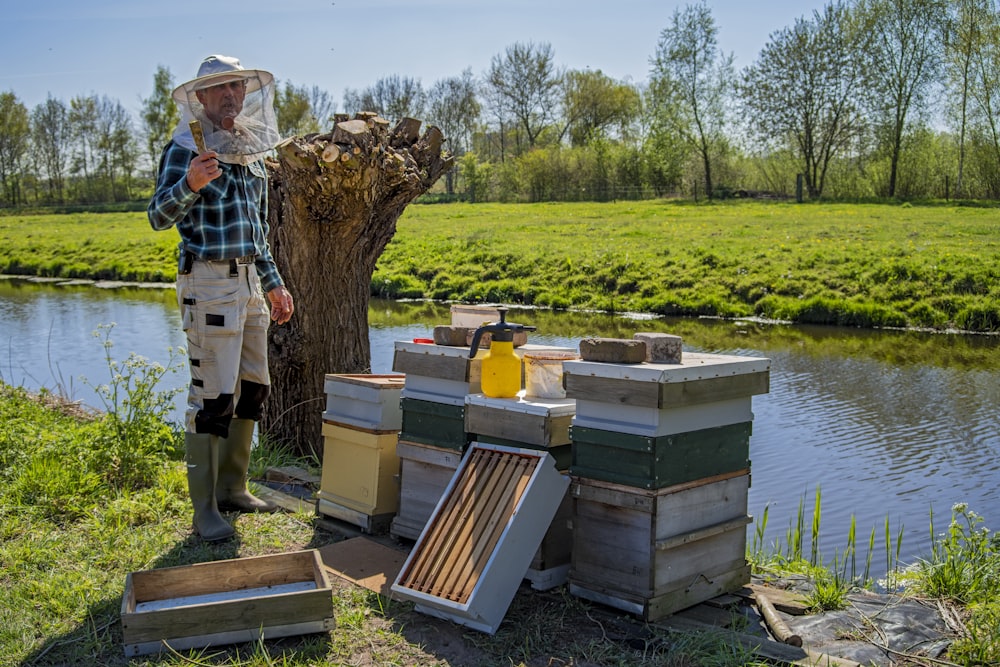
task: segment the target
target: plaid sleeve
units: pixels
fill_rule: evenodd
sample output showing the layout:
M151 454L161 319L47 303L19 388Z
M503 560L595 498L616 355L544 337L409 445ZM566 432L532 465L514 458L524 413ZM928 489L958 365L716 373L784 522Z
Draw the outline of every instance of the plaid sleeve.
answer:
M149 222L154 230L167 230L182 220L200 196L188 186L186 176L189 164L192 158L192 152L171 141L165 148L161 156L157 177L156 190L147 208Z

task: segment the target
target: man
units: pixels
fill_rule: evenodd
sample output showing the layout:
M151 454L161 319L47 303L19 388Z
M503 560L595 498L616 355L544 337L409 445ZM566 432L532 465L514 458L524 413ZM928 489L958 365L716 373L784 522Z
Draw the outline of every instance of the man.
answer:
M172 96L181 109L182 120L161 155L155 193L148 207L148 220L155 231L176 227L180 235L177 296L187 340L191 377L185 421L185 442L189 492L194 510L193 528L206 541L226 540L236 533L219 510L274 511L275 506L248 493L246 479L254 427L270 388L267 355L268 302L271 320L280 325L288 321L294 310L292 297L279 274L268 245L266 172L261 158L279 139L273 105L274 79L268 71L244 69L237 58L215 55L202 61L197 77L174 90ZM200 148L189 121L199 120L205 144Z

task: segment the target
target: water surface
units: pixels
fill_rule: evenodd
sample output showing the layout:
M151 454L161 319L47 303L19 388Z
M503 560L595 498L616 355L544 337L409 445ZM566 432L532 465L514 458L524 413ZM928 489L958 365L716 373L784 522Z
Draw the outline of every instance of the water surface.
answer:
M685 350L770 358L770 393L753 398L752 483L749 494L750 513L759 519L768 508L767 542L782 539L804 503L807 534L816 492L822 499L820 550L827 559L845 549L852 514L856 519L859 545L866 546L871 529L877 528L873 571L885 571L884 526L888 518L892 538L903 531L902 562L929 555L931 511L939 533L946 528L952 504L964 502L984 517L990 530L1000 529L1000 381L1000 338L775 325L709 320L641 320L602 314L512 310L509 320L537 326L531 342L574 347L585 336L628 337L638 331L663 331L683 336ZM171 349L184 346L173 289L107 289L0 280L0 379L9 384L61 391L90 405L102 407L89 386L109 381L104 347L92 333L111 322L112 357L123 361L132 351L165 365ZM425 303L373 302L370 310L372 373L391 373L394 341L430 336L434 325L449 322L448 305ZM186 386L185 368L166 378L162 388Z

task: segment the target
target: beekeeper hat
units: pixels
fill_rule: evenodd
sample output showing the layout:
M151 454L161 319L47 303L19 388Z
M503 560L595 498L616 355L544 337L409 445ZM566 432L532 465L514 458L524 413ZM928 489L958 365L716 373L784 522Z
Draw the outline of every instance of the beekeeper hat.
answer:
M194 92L216 85L237 80L245 80L247 84L247 93L252 92L273 82L273 75L265 70L253 69L245 69L237 58L223 55L210 55L203 60L199 67L197 77L175 88L172 94L174 100L182 103L190 99Z

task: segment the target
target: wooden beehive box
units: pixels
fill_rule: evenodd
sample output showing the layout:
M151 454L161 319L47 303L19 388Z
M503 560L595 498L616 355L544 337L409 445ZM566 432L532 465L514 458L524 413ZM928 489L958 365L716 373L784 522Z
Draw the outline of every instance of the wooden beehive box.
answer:
M400 433L401 440L461 451L465 450L471 440L465 429L465 413L464 396L460 399L453 399L449 402L430 401L411 397L408 389L404 388L400 402L402 414L402 423Z
M382 532L398 508L400 463L396 451L398 439L398 432L373 432L324 421L322 431L324 438L323 463L320 489L317 494L317 511L321 514L351 523L370 533Z
M326 409L323 415L324 421L375 431L398 431L401 426L401 412L399 401L405 378L403 374L326 374L325 379Z
M570 444L569 428L575 411L575 400L569 399L494 398L479 394L469 394L465 400L465 430L475 437L484 436L544 448Z
M167 645L176 650L182 650L328 631L334 627L332 590L317 550L218 561L135 572L127 575L121 610L124 650L127 657L159 652Z
M574 476L595 479L645 489L658 489L717 475L743 470L749 467L749 450L752 422L746 422L688 432L654 437L594 429L573 425L570 430L573 441L570 471Z
M735 591L750 581L750 569L745 559L749 471L743 471L653 491L643 490L585 478L573 478L573 546L569 578L570 592L580 597L612 606L652 621L725 593Z
M442 448L402 439L397 442L397 455L400 462L399 493L399 504L397 513L390 523L390 534L398 538L416 540L425 527L426 523L451 480L462 459L462 452L452 448Z
M409 394L430 401L445 401L449 399L463 400L466 394L480 391L481 373L481 359L469 357L470 348L398 341L394 343L393 372L406 374L406 388Z
M566 396L578 400L574 424L591 428L653 437L748 421L752 421L751 396L768 393L770 360L729 355L688 353L680 364L647 363L620 364L585 361L565 361L563 367Z
M555 470L551 458L544 452L473 443L404 564L392 588L394 595L413 601L418 611L450 620L492 634L498 628L531 560L554 516L569 484L569 478Z

